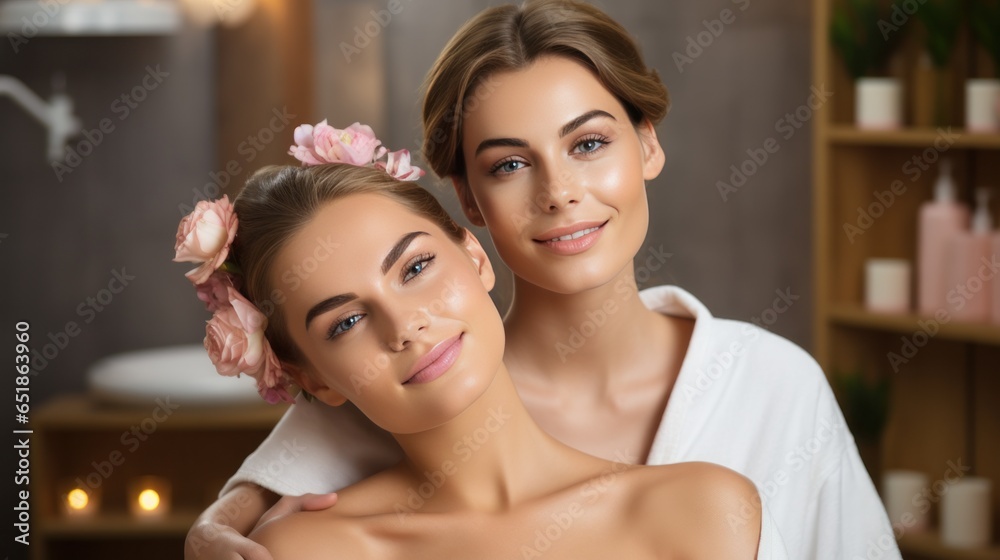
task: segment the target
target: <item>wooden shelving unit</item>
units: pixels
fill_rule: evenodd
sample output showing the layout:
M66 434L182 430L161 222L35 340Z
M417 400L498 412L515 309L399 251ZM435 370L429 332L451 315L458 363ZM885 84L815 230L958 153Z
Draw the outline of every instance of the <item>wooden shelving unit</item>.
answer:
M1000 134L969 134L962 129L965 77L988 75L991 63L963 29L954 57L954 109L950 124L893 131L861 131L854 126L854 85L828 38L832 8L845 0L815 0L813 28L813 84L835 92L830 101L815 114L813 125L813 190L815 302L814 353L835 386L838 376L859 373L871 380L889 379L890 393L886 426L880 441L858 442L875 485L881 488L881 474L887 469L909 469L925 472L932 482L943 479L950 462L971 466L970 473L994 480L994 544L986 549L960 550L942 546L936 530L922 534L904 533L898 542L906 560L1000 559L1000 326L949 321L931 325L929 316L873 314L863 308L863 273L867 258L903 258L912 262L916 282L917 231L919 206L931 199L941 157L950 157L959 198L970 204L974 187L991 186L1000 199ZM919 52L920 21L911 17L910 29L894 61L893 76L902 79L907 117L912 111L913 68ZM870 221L859 218L877 199L874 192L884 193L901 182L903 190ZM931 510L932 525L937 523L937 504Z
M34 509L32 550L34 560L69 557L78 558L181 558L185 535L201 511L213 501L222 485L267 435L288 407L284 405L274 406L263 404L208 407L182 406L168 413L156 403L134 407L105 406L83 395L56 397L35 412L31 489ZM171 482L171 513L159 519L135 519L126 510L128 483L138 477L149 475L159 476ZM90 517L66 517L60 512L58 489L65 481L87 480L99 480L99 510Z

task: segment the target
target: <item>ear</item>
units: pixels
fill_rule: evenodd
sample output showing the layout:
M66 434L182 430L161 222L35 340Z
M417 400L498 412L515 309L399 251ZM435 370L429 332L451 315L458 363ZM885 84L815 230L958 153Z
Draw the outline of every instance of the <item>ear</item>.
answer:
M336 390L331 388L321 381L312 369L286 363L282 363L282 368L297 385L307 392L323 402L331 406L340 406L346 402L347 398Z
M480 227L484 227L485 223L478 205L465 178L457 176L451 176L452 183L465 215L472 224Z
M466 238L463 244L465 249L470 256L477 270L479 276L483 284L487 291L492 290L495 284L495 272L489 259L479 240L474 236L470 230L465 229Z
M659 175L663 168L665 163L665 155L656 135L655 128L648 119L643 119L636 129L639 136L644 158L643 171L644 179L648 181L654 179Z

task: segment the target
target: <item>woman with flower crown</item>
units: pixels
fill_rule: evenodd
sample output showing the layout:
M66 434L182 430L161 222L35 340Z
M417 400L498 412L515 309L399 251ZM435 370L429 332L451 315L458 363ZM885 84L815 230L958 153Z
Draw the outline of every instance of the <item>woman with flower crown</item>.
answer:
M528 411L543 430L560 441L595 456L638 464L663 464L702 459L731 468L754 481L793 558L867 557L875 546L882 558L899 558L888 520L822 371L809 355L788 341L750 324L714 318L694 296L672 285L637 291L633 261L642 246L649 219L644 186L662 170L663 154L654 127L666 114L667 94L655 73L646 67L633 41L618 24L590 5L564 0L542 0L488 9L465 25L445 48L428 77L424 111L425 157L438 176L451 178L469 221L487 228L500 255L515 275L515 296L505 319L507 338L504 361ZM189 558L268 558L267 553L244 538L276 496L285 495L274 512L330 507L335 497L295 495L329 492L347 486L399 459L400 449L343 407L334 408L300 399L256 453L252 454L191 531L185 547ZM311 451L291 462L279 462L282 445L293 438Z
M402 452L401 461L341 491L338 506L321 512L300 512L262 525L249 536L267 547L274 559L345 558L573 558L786 558L752 482L731 470L707 462L645 467L601 459L576 450L547 435L529 416L504 365L504 326L489 296L495 277L485 252L472 233L458 226L427 191L410 182L422 175L405 152L386 153L368 127L356 124L341 132L325 124L298 127L293 152L307 167L268 167L253 175L232 206L227 199L201 203L178 227L176 260L200 264L187 274L213 316L207 326L206 347L220 374L254 376L262 396L269 401L291 400L290 386L298 386L324 405L354 407L390 435ZM268 315L261 309L285 271L315 256L319 246L327 252ZM379 371L366 374L366 365L375 363ZM387 154L388 162L370 164Z

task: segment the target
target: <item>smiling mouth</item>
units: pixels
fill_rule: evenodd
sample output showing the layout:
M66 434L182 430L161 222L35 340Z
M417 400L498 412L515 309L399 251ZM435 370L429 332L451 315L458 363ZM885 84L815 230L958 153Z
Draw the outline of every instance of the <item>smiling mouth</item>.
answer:
M426 354L420 358L411 370L403 384L419 384L432 381L447 372L455 362L461 352L463 339L465 332L438 343Z
M533 238L536 243L546 244L571 241L579 239L598 231L608 223L608 219L603 222L575 231L566 231L570 228L560 228L562 231L556 230L557 236L547 232L544 238Z

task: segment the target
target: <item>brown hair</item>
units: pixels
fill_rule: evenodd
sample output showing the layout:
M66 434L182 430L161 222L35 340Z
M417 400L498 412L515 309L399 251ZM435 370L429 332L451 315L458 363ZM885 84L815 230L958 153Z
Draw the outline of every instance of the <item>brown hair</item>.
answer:
M434 196L414 182L397 180L383 170L346 164L329 164L306 167L286 166L267 166L255 172L235 200L234 205L239 223L230 258L240 266L243 276L242 293L269 317L265 334L277 357L284 362L301 363L302 357L288 335L280 307L287 294L272 284L272 266L277 255L291 237L305 225L323 205L352 194L381 194L436 224L456 243L464 242L465 232L442 207Z
M542 56L551 55L570 57L581 62L593 70L601 83L622 103L635 126L645 119L656 125L663 119L669 108L669 96L656 71L647 67L635 42L624 28L600 10L588 4L571 0L530 0L521 6L507 5L487 9L465 24L444 48L427 77L423 116L424 136L423 157L439 177L464 176L466 171L461 147L462 116L473 109L475 89L494 73L523 69Z

